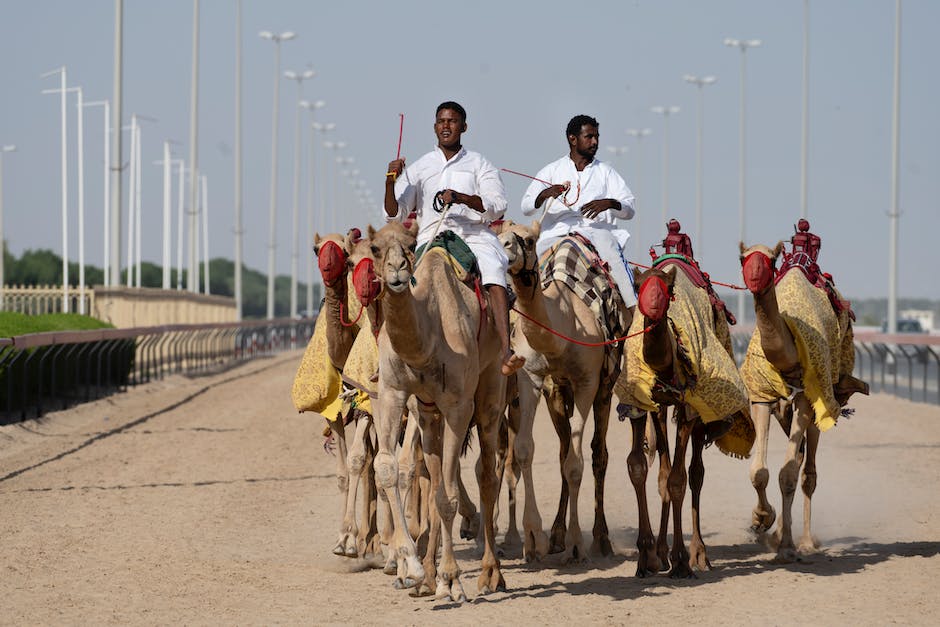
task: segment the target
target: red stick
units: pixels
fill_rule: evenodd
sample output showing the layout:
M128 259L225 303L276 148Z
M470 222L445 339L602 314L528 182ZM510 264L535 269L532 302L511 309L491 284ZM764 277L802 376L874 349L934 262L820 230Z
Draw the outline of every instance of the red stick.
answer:
M504 168L500 168L500 170L506 172L534 180L550 186L553 184L549 182L526 174L525 174L508 169Z
M402 140L403 128L403 124L404 114L400 112L400 131L398 143L398 147L396 155L396 160L400 159L400 153Z

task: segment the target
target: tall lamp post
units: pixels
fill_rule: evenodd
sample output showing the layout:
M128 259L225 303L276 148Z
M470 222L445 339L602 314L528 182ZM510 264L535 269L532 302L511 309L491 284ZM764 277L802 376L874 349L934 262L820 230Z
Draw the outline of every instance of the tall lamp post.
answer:
M105 287L110 287L110 217L109 170L110 156L109 151L110 143L110 102L106 100L85 102L84 107L102 106L104 111L103 128L103 147L104 157L103 178L104 182L103 193L103 260L103 281Z
M288 31L279 34L268 31L260 31L259 36L263 39L271 41L275 44L275 60L274 89L272 113L272 144L269 219L268 269L267 292L267 319L273 319L275 308L275 264L276 240L277 175L278 118L279 100L280 74L280 44L296 37L295 33Z
M3 145L0 149L0 311L5 310L4 295L5 276L4 271L5 244L4 240L3 221L3 161L5 153L16 151L16 145Z
M298 97L295 114L295 126L292 219L291 246L290 312L291 318L297 318L297 286L299 235L299 220L301 153L302 138L301 123L301 114L303 99L303 81L314 77L316 73L312 68L302 72L284 71L285 78L296 81L298 88Z
M741 53L740 76L740 107L739 130L739 238L743 243L746 238L746 188L745 179L746 145L745 137L746 133L746 53L749 48L761 46L762 41L757 39L745 40L726 38L723 43L730 47L738 48ZM744 291L740 290L738 296L737 319L743 322L745 314L745 302Z
M887 320L887 333L897 333L897 292L898 270L898 223L900 214L899 201L899 140L900 118L900 50L901 24L901 0L896 0L895 15L893 101L892 116L891 187L891 209L889 214L890 226L889 284Z
M61 141L61 202L62 224L62 280L63 284L62 305L62 312L69 313L68 280L68 184L67 169L67 122L66 107L67 85L67 68L63 66L41 75L42 79L60 73L60 95Z
M196 239L197 227L197 213L199 189L197 176L198 170L198 97L199 21L199 0L193 0L192 62L191 73L189 156L189 161L191 173L190 184L190 221L189 245L190 255L187 282L188 291L198 292L198 267L197 250L198 244Z
M336 232L335 183L335 174L336 166L334 158L328 156L326 160L326 166L324 182L329 181L330 189L327 195L326 203L329 207L329 212L330 218L328 232ZM325 141L322 146L330 151L340 151L346 147L345 141Z
M643 159L642 142L643 138L651 134L652 130L648 128L637 129L633 128L627 128L626 134L636 139L637 143L636 147L637 155L635 160L636 164L636 182L633 188L635 197L634 206L636 213L633 220L635 233L640 252L642 252L642 245L641 228L643 221L641 214L638 209L640 204L639 195L645 192L645 188L642 187L643 175Z
M696 168L696 216L694 238L695 244L700 254L704 249L702 242L703 164L704 103L704 87L715 83L717 79L713 76L698 77L687 74L683 78L687 82L698 87L697 120L697 145Z
M663 188L662 211L662 224L661 228L665 228L665 225L668 219L668 199L669 177L669 120L670 116L679 112L681 107L675 106L653 106L650 110L654 113L662 115L664 119L663 154Z
M306 101L301 102L301 106L309 112L311 120L310 127L310 135L308 153L307 219L306 242L312 241L314 225L314 194L322 185L316 184L316 165L315 154L317 123L313 121L315 111L325 106L325 101L319 100L314 102ZM306 289L305 309L308 315L312 315L314 298L313 289L313 265L308 258L304 263L305 267Z

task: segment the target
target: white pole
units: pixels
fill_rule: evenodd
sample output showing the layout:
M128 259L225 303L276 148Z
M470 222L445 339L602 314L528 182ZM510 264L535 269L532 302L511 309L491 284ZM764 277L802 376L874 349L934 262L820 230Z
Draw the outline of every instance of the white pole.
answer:
M204 265L204 285L203 294L210 294L210 274L209 233L207 179L207 175L200 175L202 198L201 204L202 220L202 232Z
M163 247L162 262L163 266L162 289L166 290L170 289L170 263L171 247L170 243L172 226L171 223L171 195L172 195L170 150L169 141L164 141L163 161Z
M184 212L185 164L183 159L178 159L178 190L177 213L177 290L183 290L183 234Z
M300 73L288 72L284 75L296 81L298 86L298 96L295 114L294 152L292 212L291 257L291 270L289 308L291 318L297 318L297 302L298 298L297 289L298 260L299 246L299 233L300 227L299 222L301 147L302 140L301 121L301 113L303 98L303 80L313 77L314 73L310 70Z
M126 278L125 282L127 287L133 287L134 253L134 225L135 213L136 163L136 146L137 134L136 132L137 120L136 114L132 114L131 119L130 133L131 137L128 203L129 209L128 218L127 241Z
M891 195L891 209L889 214L890 228L889 267L889 284L887 321L889 333L897 333L897 303L899 218L900 214L899 201L899 141L900 119L900 74L901 0L896 0L894 56L893 105L892 118Z
M3 155L7 152L12 152L17 149L14 145L0 146L0 312L5 309L4 295L5 275L4 260L5 246L3 226Z
M198 78L199 42L199 0L193 0L192 66L191 75L190 131L190 150L189 167L191 175L190 180L190 228L189 239L190 257L189 261L188 290L194 292L198 292L197 271L197 242L196 238L197 224L198 182L197 176L198 168Z
M77 87L77 112L78 116L77 127L78 159L78 233L79 255L79 314L86 315L85 300L85 276L84 253L84 157L83 130L83 95L81 87Z
M312 315L313 307L313 263L309 257L310 245L313 239L314 219L313 213L314 209L315 177L316 168L315 155L316 131L313 120L314 107L309 108L311 121L310 128L310 136L308 152L308 178L307 201L307 224L304 250L305 254L304 259L306 287L305 309L308 316Z
M663 173L662 228L664 228L668 219L668 198L669 176L669 118L672 114L680 112L680 108L676 106L655 106L651 108L652 112L663 115L664 121L663 154Z
M62 230L62 311L68 314L69 310L68 293L68 204L67 129L66 98L67 94L66 67L63 66L55 70L42 74L43 78L56 74L60 74L60 90L44 90L43 93L60 92L61 145L61 186Z
M700 259L704 250L702 239L703 187L703 164L704 108L704 87L714 83L717 79L713 76L698 77L690 75L685 75L684 80L697 86L698 90L697 115L697 145L696 168L696 218L694 236L694 244Z
M269 196L269 231L268 254L267 301L266 314L268 319L273 319L275 310L275 270L276 236L277 186L277 162L279 94L280 78L280 47L281 37L264 32L260 36L273 40L275 47L275 65L272 116L272 133L271 174Z
M108 285L118 285L120 281L122 198L122 135L121 131L122 121L123 33L123 0L115 0L115 19L113 61L113 88L110 130L111 134L110 141L111 147L108 165L110 180L110 213L109 218L113 243L106 238L108 261L110 267Z
M242 216L242 126L241 101L242 91L241 86L242 64L242 11L241 0L236 1L236 58L235 101L235 190L234 194L235 214L235 253L234 286L236 305L236 320L242 320L243 312L242 277L242 251L243 239Z
M802 88L802 130L801 153L801 216L805 219L808 215L808 129L809 121L808 104L809 84L808 80L809 70L809 0L804 0L803 13L804 20L803 25L803 65Z
M110 171L110 103L106 99L104 105L103 140L104 146L103 183L103 235L104 253L103 257L104 285L109 288L112 284L110 269L110 222L111 218L110 211L109 179Z
M141 249L142 245L141 238L142 215L141 194L142 181L141 176L142 165L141 156L141 128L138 124L134 132L136 136L136 143L134 159L136 163L135 172L136 179L135 190L135 246L136 278L135 284L137 288L142 288L141 268Z

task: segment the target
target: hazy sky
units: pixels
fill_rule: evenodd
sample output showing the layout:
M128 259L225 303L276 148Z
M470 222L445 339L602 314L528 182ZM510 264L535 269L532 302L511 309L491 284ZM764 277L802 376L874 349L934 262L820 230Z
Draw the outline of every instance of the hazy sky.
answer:
M694 232L697 88L681 80L684 74L718 76L717 83L705 88L704 228L701 240L693 242L703 267L718 281L741 283L738 260L739 102L741 52L723 45L724 38L761 39L764 45L747 52L747 241L772 244L790 236L800 213L800 177L803 2L799 0L676 0L493 2L335 2L243 0L243 87L245 264L264 272L267 266L274 45L258 37L259 30L296 31L298 38L282 44L282 70L314 68L318 76L305 83L305 97L327 101L315 118L337 124L327 139L343 140L377 203L366 210L346 187L337 205L338 227L378 223L386 162L395 157L400 112L405 114L402 154L412 161L434 146L432 127L435 105L452 98L467 107L469 130L463 142L502 167L532 174L567 151L563 130L571 116L586 112L600 121L602 159L611 159L639 198L629 258L645 263L649 244L662 239L663 118L650 112L652 104L682 107L669 121L669 215ZM824 242L820 261L849 298L887 295L889 230L894 0L810 0L810 64L809 219ZM65 63L70 85L82 85L86 101L112 97L113 0L1 0L0 5L0 144L15 144L19 152L4 155L4 231L13 254L40 247L61 251L59 98L40 91L58 86L58 79L39 76ZM940 298L934 251L940 226L940 124L937 117L940 1L904 0L902 19L899 296ZM124 118L135 112L158 120L143 124L143 259L161 261L162 201L162 141L172 138L176 155L188 158L192 6L191 0L124 1ZM209 179L210 255L234 258L234 104L235 0L202 0L200 22L199 166ZM276 271L290 271L295 82L281 80ZM102 111L91 108L85 117L86 263L102 266ZM70 259L78 261L74 98L70 102ZM527 180L504 173L510 200L509 218L523 220L519 205ZM301 230L301 267L310 260L310 235ZM625 128L652 128L640 147ZM317 208L317 229L330 230L328 214ZM606 147L629 146L627 154L613 157ZM305 181L301 196L301 225L305 225Z

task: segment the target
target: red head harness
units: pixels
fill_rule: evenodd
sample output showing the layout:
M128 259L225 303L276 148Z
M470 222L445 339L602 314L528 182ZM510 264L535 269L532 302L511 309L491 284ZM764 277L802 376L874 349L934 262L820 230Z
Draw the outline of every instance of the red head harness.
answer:
M769 256L759 251L754 251L742 259L742 272L745 284L752 293L760 292L769 286L773 280L775 273L772 262Z
M652 320L658 321L665 317L669 307L669 302L672 298L665 282L659 276L650 276L644 281L640 287L638 297L638 307L643 315Z
M334 241L328 239L320 248L318 255L318 266L321 273L324 284L328 286L333 286L336 282L344 273L347 256L344 250Z
M377 298L381 291L381 284L375 274L373 260L369 258L364 258L357 263L353 272L353 283L356 294L363 307L367 307Z

